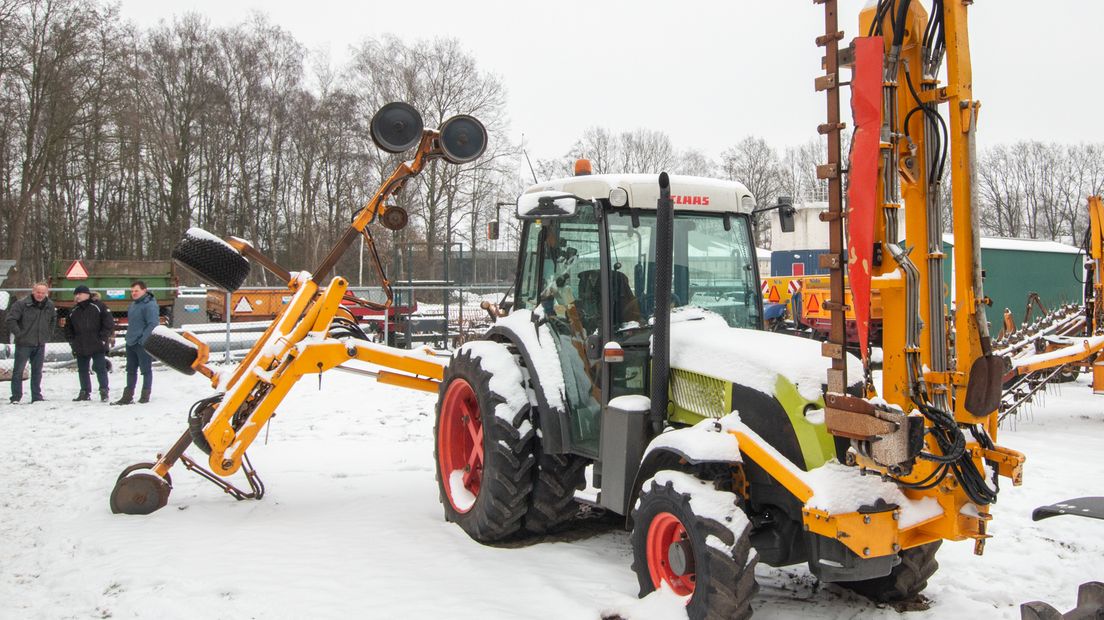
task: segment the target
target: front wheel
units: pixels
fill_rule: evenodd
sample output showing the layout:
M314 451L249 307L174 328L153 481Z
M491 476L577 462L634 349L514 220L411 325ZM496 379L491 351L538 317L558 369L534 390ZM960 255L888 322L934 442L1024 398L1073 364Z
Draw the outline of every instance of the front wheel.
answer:
M836 585L849 589L875 602L884 603L900 602L913 599L925 589L928 580L938 569L938 563L935 558L936 553L942 544L941 540L905 550L900 552L900 563L892 569L890 574L882 577L859 581L837 582Z
M735 493L716 490L712 484L686 473L664 470L645 483L632 517L633 570L637 573L641 597L666 584L675 594L688 597L687 613L690 620L728 620L749 618L752 614L750 603L758 589L754 573L757 557L750 545L750 523L739 507Z
M500 541L514 535L521 527L533 485L533 432L520 371L508 349L497 343L486 341L467 344L459 350L446 369L440 388L434 432L437 479L446 519L456 523L473 539L486 543Z

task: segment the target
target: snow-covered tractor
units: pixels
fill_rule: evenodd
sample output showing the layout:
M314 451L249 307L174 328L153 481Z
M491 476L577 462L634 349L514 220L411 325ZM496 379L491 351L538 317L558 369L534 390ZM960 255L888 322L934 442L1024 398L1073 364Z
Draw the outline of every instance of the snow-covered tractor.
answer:
M935 569L940 537L923 534L920 525L942 513L938 503L907 498L897 486L849 465L850 439L830 435L824 420L824 379L828 365L819 342L763 330L761 296L750 213L755 201L742 183L690 177L610 174L576 176L534 185L519 198L517 216L523 221L517 282L484 340L467 343L456 352L441 381L435 430L436 466L445 515L478 541L490 543L525 534L545 534L570 526L582 503L627 517L642 595L664 585L687 597L691 618L748 616L757 560L778 567L803 562L822 580L839 583L877 600L907 599L919 592ZM917 444L907 423L887 443ZM849 358L857 381L849 391L862 395L862 372L856 358Z

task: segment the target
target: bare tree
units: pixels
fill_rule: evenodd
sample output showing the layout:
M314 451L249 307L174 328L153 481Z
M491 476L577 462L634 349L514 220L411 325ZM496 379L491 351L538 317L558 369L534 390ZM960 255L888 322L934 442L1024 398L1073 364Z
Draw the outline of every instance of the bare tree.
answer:
M3 204L8 252L17 262L11 276L14 283L26 284L44 274L46 257L41 253L41 228L48 223L39 198L49 172L67 153L72 144L68 138L80 120L80 112L94 91L94 28L100 17L96 9L74 0L43 0L30 3L21 16L19 38L11 60L12 78L7 86L15 104L14 112L19 131L18 164L18 184L11 199ZM33 257L24 256L27 239L32 240ZM28 270L28 257L36 263ZM35 227L27 227L33 220Z
M722 153L722 167L725 177L742 182L755 197L758 203L763 205L773 203L784 188L783 177L778 156L775 150L763 138L748 136ZM756 223L756 243L762 246L769 245L769 226L763 225L765 218L759 214Z

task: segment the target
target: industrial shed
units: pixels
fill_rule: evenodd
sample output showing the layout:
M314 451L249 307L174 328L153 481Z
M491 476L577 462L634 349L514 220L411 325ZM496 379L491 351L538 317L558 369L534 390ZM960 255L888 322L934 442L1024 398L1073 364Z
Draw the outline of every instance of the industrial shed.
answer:
M981 237L982 264L985 274L983 285L985 294L992 299L992 305L986 310L989 323L999 329L1004 309L1011 309L1018 325L1022 321L1029 293L1037 292L1048 309L1064 303L1081 303L1084 274L1080 248L1058 242L1042 240ZM952 273L954 236L946 233L943 237L944 251L947 257L944 263L944 270L949 282L948 300L953 297Z

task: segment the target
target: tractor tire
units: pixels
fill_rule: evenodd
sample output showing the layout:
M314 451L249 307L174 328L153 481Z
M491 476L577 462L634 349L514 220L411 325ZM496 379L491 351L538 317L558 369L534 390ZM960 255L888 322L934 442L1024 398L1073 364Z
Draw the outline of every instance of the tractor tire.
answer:
M235 291L242 286L249 274L250 262L237 251L220 240L199 229L189 229L181 241L177 244L172 253L173 258L208 282L229 292Z
M186 375L195 375L195 369L191 366L196 360L199 350L189 342L185 343L178 340L161 334L155 329L143 344L144 349L153 357L173 369Z
M893 568L890 574L882 577L859 581L839 582L835 584L855 592L877 603L891 603L911 600L923 591L927 585L927 580L938 570L938 563L935 558L936 553L942 544L941 540L905 550L899 553L901 562Z
M482 543L498 542L515 535L521 528L533 486L533 470L536 460L533 453L534 433L529 418L529 403L505 413L509 399L491 388L492 375L473 354L472 348L461 348L446 368L440 385L434 430L434 457L441 501L446 520L457 523L471 538ZM497 357L491 364L515 363L512 354L503 346L495 344L480 348L479 357Z
M535 449L537 456L537 464L528 508L523 521L524 528L527 533L535 535L551 534L566 529L570 523L578 513L579 507L575 499L575 491L585 487L585 470L589 460L573 455L554 455L542 454L539 445Z
M746 619L752 615L751 602L758 590L754 572L758 557L750 545L750 523L738 505L738 498L734 493L718 490L710 483L683 472L662 470L644 484L639 500L632 514L633 526L631 537L634 558L633 569L637 574L642 597L657 589L663 581L677 594L689 597L686 611L690 620L721 620ZM692 502L695 498L710 507L726 506L721 520L694 512Z

